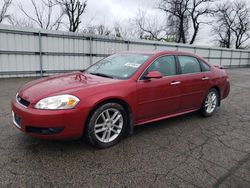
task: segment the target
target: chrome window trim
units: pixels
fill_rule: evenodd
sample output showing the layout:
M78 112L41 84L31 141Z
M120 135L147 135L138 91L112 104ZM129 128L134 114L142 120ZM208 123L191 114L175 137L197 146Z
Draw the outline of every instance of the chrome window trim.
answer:
M183 75L189 75L196 74L205 73L203 72L194 72L192 73L183 73L179 74L180 76Z
M16 96L16 102L20 105L25 108L29 108L26 106L25 106L18 101L17 98L19 93L17 93Z

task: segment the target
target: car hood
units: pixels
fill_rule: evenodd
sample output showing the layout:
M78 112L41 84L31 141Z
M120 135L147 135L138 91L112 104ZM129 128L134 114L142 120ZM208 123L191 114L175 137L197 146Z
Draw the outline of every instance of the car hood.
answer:
M32 103L36 102L41 99L46 97L55 95L60 94L69 94L76 91L89 87L92 87L97 85L101 85L105 84L120 81L114 79L106 78L83 73L79 72L72 72L74 73L62 74L39 79L34 81L32 81L23 86L19 91L19 95L24 99Z

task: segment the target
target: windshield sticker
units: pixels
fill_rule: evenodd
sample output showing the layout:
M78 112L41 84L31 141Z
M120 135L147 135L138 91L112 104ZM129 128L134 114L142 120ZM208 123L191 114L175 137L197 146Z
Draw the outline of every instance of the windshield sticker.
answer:
M140 67L140 64L134 63L126 63L125 66L132 67L132 68L136 68Z

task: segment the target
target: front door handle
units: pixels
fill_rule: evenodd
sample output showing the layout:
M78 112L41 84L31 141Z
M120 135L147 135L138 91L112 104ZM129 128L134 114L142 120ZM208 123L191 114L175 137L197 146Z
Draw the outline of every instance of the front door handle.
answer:
M171 85L178 85L182 82L178 81L174 81L169 84Z
M208 77L203 77L202 80L208 80L210 78Z

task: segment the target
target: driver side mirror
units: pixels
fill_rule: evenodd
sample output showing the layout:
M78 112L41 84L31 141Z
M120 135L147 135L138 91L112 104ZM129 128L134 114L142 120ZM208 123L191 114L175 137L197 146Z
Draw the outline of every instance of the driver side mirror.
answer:
M145 77L146 79L150 79L155 78L153 79L158 79L163 77L162 74L158 71L150 71L150 73L149 71Z

